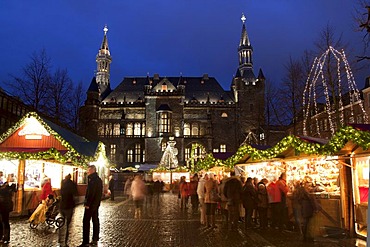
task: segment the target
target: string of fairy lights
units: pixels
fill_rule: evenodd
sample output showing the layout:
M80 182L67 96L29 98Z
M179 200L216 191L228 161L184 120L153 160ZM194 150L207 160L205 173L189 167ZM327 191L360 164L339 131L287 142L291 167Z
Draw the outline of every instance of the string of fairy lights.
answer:
M303 135L314 135L311 120L313 119L317 136L321 136L320 122L319 121L320 114L326 114L329 125L329 129L332 135L334 134L336 130L345 124L345 108L344 104L343 93L348 93L349 97L349 107L350 111L349 116L354 122L354 105L359 104L364 123L368 123L368 116L365 110L351 69L345 54L344 50L339 51L330 46L321 56L315 58L308 77L306 81L303 97ZM335 64L336 72L335 70L336 75L332 77L328 78L328 75L324 73L332 64ZM334 58L334 62L331 62L331 58ZM318 106L324 105L324 109ZM310 131L308 131L308 127L310 127Z
M57 149L51 148L45 151L30 153L32 152L0 152L0 159L17 159L24 160L28 159L33 160L55 160L61 163L71 163L78 166L86 168L90 162L97 161L102 154L103 159L107 160L104 143L99 142L95 153L93 156L89 156L80 154L70 143L64 140L62 136L51 128L48 124L44 122L42 118L38 116L38 114L34 112L28 113L19 121L0 136L0 143L17 131L21 127L26 124L28 118L34 118L45 128L47 132L55 137L68 151L64 154L60 153Z
M296 136L292 135L287 136L284 138L274 146L265 150L260 150L246 144L239 147L239 148L235 154L229 158L225 160L216 159L210 152L202 159L197 161L196 165L192 171L195 172L203 170L208 170L216 166L226 167L231 169L237 164L248 159L248 161L267 161L275 158L280 155L289 148L293 148L296 155L302 154L313 155L319 155L328 156L335 155L350 141L362 148L364 150L370 149L370 132L357 130L350 126L344 126L335 132L333 136L327 144L323 144L308 142Z

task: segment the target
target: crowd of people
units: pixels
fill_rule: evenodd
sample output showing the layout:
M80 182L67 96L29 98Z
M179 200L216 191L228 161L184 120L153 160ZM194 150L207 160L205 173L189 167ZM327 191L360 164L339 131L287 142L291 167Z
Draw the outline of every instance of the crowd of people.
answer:
M292 226L289 220L288 213L288 203L287 196L289 189L286 180L286 174L282 173L278 179L270 179L264 178L260 180L256 178L236 176L234 172L230 172L230 176L226 176L221 179L217 179L212 173L202 175L194 174L188 183L183 176L179 182L179 188L180 210L186 210L190 201L191 206L194 213L198 212L198 207L200 214L200 223L207 227L216 228L215 219L216 215L220 214L223 222L232 230L236 230L240 222L244 222L245 229L257 228L264 230L269 228L279 230L291 230L296 229L301 234L304 241L311 241L308 231L308 227L309 221L317 210L317 205L314 197L310 195L304 183L297 181L293 191L291 200L295 221Z
M264 178L260 180L250 177L235 176L235 172L231 172L229 176L225 176L221 179L215 177L214 173L194 174L188 182L183 175L175 186L170 187L171 191L178 190L179 208L182 212L189 210L194 214L200 213L200 222L204 227L217 228L216 217L221 214L222 222L231 230L236 230L242 221L246 229L257 228L264 230L269 228L279 230L287 229L291 225L288 216L288 203L287 196L289 188L286 182L286 174L282 173L278 179L269 179ZM88 181L84 204L83 233L81 247L98 245L100 227L98 213L102 196L103 186L102 181L98 175L95 166L89 166L87 171ZM154 181L144 181L142 175L138 174L127 179L124 185L124 194L127 198L133 200L135 208L133 218L141 219L144 202L150 198L152 203L159 200L165 186L163 182L158 179ZM316 200L310 194L304 183L296 181L292 193L291 200L296 229L301 234L304 241L312 240L308 233L309 221L317 210ZM67 246L70 225L75 205L75 197L77 193L76 184L70 179L72 175L68 174L61 183L61 196L59 208L60 213L65 220L65 226L60 229L58 241L61 246ZM10 237L9 214L13 209L12 197L17 188L11 173L5 181L0 170L0 242L9 243ZM47 201L53 193L50 178L46 177L42 185L40 200ZM114 201L114 179L110 175L109 186L110 198ZM90 243L90 223L91 219L93 224L93 233L92 240Z

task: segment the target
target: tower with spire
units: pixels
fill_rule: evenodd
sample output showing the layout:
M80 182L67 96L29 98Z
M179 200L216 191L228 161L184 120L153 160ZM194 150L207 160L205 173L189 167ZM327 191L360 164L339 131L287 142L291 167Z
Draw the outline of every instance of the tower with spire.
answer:
M265 78L261 68L257 77L254 75L253 60L253 48L249 39L246 27L246 18L243 13L241 18L242 24L242 29L241 36L238 48L238 67L232 82L231 87L239 112L239 121L238 121L241 134L240 137L247 136L251 133L258 133L260 128L264 125L264 100Z
M110 65L112 61L112 58L109 51L107 35L108 29L107 25L105 25L104 30L103 28L104 34L103 41L96 57L97 68L96 77L96 81L98 85L100 90L101 98L102 98L110 92Z

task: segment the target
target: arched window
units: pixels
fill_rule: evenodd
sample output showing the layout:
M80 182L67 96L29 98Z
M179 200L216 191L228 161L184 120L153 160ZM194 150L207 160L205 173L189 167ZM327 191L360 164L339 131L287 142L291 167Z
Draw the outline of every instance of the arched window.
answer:
M133 127L132 123L128 123L126 127L126 136L132 136L133 134Z
M116 136L120 135L120 124L116 123L114 124L113 135Z
M190 124L189 123L185 123L184 126L184 136L190 136Z
M140 136L141 134L141 124L139 123L135 123L134 126L134 136Z
M198 124L192 124L192 131L191 135L194 136L198 136L199 134L199 129Z
M146 130L145 125L146 127L145 123L142 123L141 130L141 135L144 136L146 135Z

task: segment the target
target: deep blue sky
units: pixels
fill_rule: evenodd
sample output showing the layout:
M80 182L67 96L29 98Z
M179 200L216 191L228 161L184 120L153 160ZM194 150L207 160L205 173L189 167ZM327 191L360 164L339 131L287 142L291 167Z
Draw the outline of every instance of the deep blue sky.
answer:
M363 35L354 31L356 24L353 18L356 1L352 0L213 0L118 0L114 1L90 0L68 0L58 1L42 0L36 1L20 0L18 1L0 1L0 82L10 79L8 74L20 74L21 68L29 62L31 54L45 48L55 68L67 68L70 76L74 82L83 81L86 88L90 82L96 68L95 58L103 37L103 28L106 23L109 29L108 36L109 46L113 60L111 67L111 84L114 89L125 76L144 76L158 73L162 76L177 76L181 73L185 76L200 76L205 73L216 78L225 89L229 89L231 79L237 68L237 48L240 38L242 25L240 17L243 11L247 18L247 29L254 51L253 57L255 73L262 67L266 78L278 84L284 76L284 65L290 57L299 58L305 49L312 49L314 42L327 24L334 26L337 34L343 34L343 40L360 54L362 46L361 39ZM358 85L362 87L367 71L354 75Z

